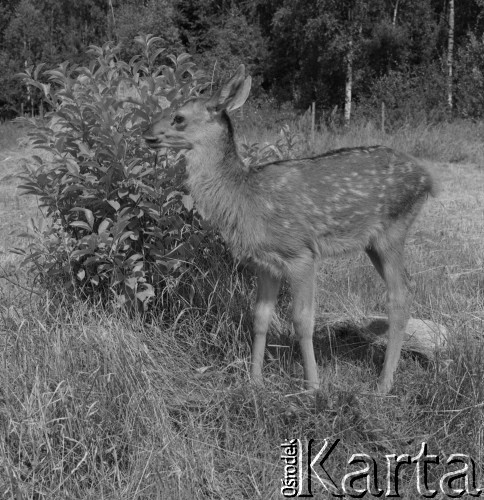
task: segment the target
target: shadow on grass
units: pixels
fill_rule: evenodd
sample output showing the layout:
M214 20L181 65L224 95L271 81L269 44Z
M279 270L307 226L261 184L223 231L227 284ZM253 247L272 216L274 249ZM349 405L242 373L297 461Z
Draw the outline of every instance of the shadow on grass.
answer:
M365 325L360 324L347 320L334 323L330 322L326 323L319 321L316 326L313 339L316 360L319 366L327 364L332 361L341 361L352 364L364 364L377 374L382 369L386 350L386 335L388 328L387 320L383 318L378 318ZM295 361L302 364L297 338L287 330L268 340L267 347L268 357L271 361L279 363L290 371L290 366ZM421 353L406 349L404 344L402 351L402 357L409 357L419 362L423 369L431 368L432 360Z

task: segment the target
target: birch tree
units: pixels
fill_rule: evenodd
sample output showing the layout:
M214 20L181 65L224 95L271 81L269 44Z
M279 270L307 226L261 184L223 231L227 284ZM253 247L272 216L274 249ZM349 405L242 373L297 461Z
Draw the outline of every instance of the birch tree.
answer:
M368 4L362 0L355 0L350 2L343 2L343 12L340 36L344 47L345 45L345 89L344 112L344 120L345 126L349 126L351 121L352 107L353 82L354 68L355 52L362 40L363 26L368 10Z
M453 108L453 67L454 45L454 0L449 0L449 18L448 41L447 68L447 103L449 111L452 112Z

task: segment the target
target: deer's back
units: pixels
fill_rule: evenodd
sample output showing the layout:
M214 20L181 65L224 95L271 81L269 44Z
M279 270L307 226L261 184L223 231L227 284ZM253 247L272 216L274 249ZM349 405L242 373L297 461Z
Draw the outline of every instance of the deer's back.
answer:
M250 172L248 181L253 191L268 201L267 205L274 204L278 210L303 213L310 217L314 211L337 217L377 213L384 217L397 217L412 207L414 203L424 195L432 191L432 179L424 167L410 156L382 146L376 146L368 148L351 148L338 150L319 156L302 159L275 162L256 167Z
M278 255L284 260L296 257L306 248L316 255L326 255L365 246L371 237L390 225L392 221L410 211L432 188L432 180L425 168L409 156L380 146L365 148L355 148L339 150L311 158L275 162L253 168L246 179L246 202L239 214L239 220L249 241L254 241L263 253ZM257 228L261 235L257 236L251 228Z

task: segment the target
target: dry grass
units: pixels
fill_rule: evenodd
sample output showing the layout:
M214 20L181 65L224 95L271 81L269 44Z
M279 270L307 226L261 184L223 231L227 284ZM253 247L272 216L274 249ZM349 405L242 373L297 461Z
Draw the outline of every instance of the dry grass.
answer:
M184 309L174 324L165 325L160 317L148 323L78 303L73 306L52 305L47 294L37 300L23 290L0 293L0 432L0 498L31 499L203 499L279 498L283 466L280 460L280 443L288 438L342 439L327 465L328 472L338 478L354 468L346 464L353 453L367 453L374 457L381 472L386 468L385 454L416 454L425 440L430 452L440 454L441 464L430 466L429 486L438 488L438 479L449 469L444 460L452 453L466 453L475 459L477 483L484 487L484 364L484 269L482 256L484 213L484 170L475 165L445 163L432 165L440 187L439 197L429 200L410 235L407 255L408 269L417 282L413 315L445 324L449 331L449 346L431 365L409 356L403 357L391 397L377 397L373 392L381 354L354 342L350 327L336 331L335 320L343 316L357 322L370 313L384 312L384 287L364 255L327 260L321 269L316 347L323 389L314 399L300 393L302 373L297 347L286 323L286 310L282 306L271 339L263 389L248 385L250 322L249 303L253 299L252 284L226 269L217 269L206 288L211 290L206 310ZM0 184L2 245L19 243L11 234L33 210L33 200L16 200L11 178ZM417 499L415 466L407 466L401 476L401 498ZM357 141L382 142L358 130L332 146L350 145ZM410 151L421 133L406 139L388 137L388 144ZM14 160L0 163L0 177L16 171L21 152ZM439 155L447 138L428 130L428 152L433 133ZM16 261L3 256L3 266L9 265L13 273ZM313 494L326 498L315 484Z

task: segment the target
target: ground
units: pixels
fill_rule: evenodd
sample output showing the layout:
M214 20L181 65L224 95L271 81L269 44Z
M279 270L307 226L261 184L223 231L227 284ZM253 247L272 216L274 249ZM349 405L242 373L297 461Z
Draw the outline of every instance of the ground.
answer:
M15 175L30 152L23 141L5 146L0 150L0 371L0 427L3 437L0 447L0 498L183 498L265 498L279 498L284 469L280 445L285 439L316 439L313 450L319 449L323 440L341 440L326 467L329 476L340 481L344 473L356 470L348 461L353 453L366 453L374 458L381 487L385 486L387 454L417 456L424 442L441 463L432 467L427 478L429 487L439 488L439 478L455 468L446 462L451 453L460 453L474 460L476 483L484 488L484 367L484 271L482 250L484 242L484 167L479 164L426 161L437 182L437 196L429 199L408 237L406 262L417 288L411 315L447 326L450 345L431 364L405 355L397 372L395 388L388 397L379 397L374 391L379 361L361 355L347 340L338 338L334 326L342 317L357 325L365 316L385 313L384 286L364 254L326 260L320 271L316 349L323 389L313 398L301 393L302 367L286 319L284 295L272 333L264 375L265 387L253 387L247 382L250 328L249 300L253 300L252 283L233 275L231 288L214 283L214 295L220 294L221 309L216 315L188 310L170 325L155 321L147 324L83 304L57 310L18 267L21 258L8 250L26 243L17 234L28 230L28 219L41 217L34 199L19 196ZM419 498L417 471L413 465L401 472L401 498ZM312 493L323 495L324 487L315 482Z

